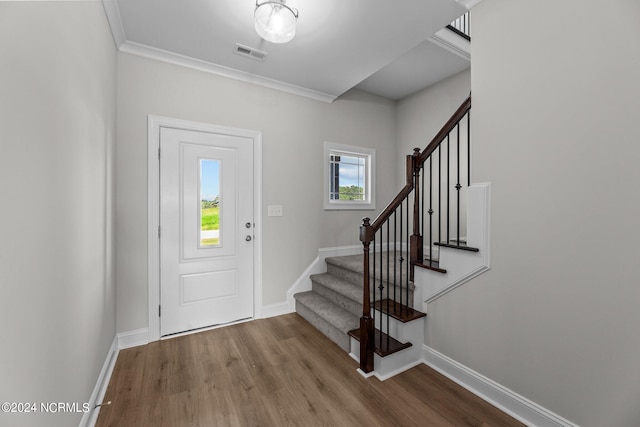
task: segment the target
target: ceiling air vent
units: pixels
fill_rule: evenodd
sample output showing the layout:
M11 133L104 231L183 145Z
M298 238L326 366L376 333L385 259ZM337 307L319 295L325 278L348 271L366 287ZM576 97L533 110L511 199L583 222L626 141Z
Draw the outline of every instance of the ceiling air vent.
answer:
M248 47L240 44L236 44L234 51L236 54L254 59L254 60L263 61L265 60L268 54L267 52L261 51L257 49Z

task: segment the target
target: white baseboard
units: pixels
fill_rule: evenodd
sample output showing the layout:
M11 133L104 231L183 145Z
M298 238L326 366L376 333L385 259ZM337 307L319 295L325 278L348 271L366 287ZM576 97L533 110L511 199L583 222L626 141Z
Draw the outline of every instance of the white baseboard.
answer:
M423 355L424 363L486 401L490 403L521 422L529 426L550 427L578 427L577 425L548 410L465 366L427 346L423 344Z
M314 274L320 274L326 272L327 270L325 259L329 257L354 255L362 253L363 249L361 245L356 245L352 246L348 246L327 248L320 248L318 251L318 256L314 260L297 279L287 292L287 302L290 307L290 312L295 312L295 300L293 296L294 294L312 290L312 285L310 276Z
M374 370L373 374L378 380L382 382L387 380L408 370L423 363L423 361L419 360L403 366L396 369L390 372L383 374L381 374Z
M289 289L287 292L287 303L289 306L291 311L295 311L295 300L293 296L294 294L311 290L311 284L310 275L315 274L319 274L323 272L322 270L324 262L320 261L320 257L316 257L312 263L303 272ZM324 266L325 270L326 272L326 266Z
M149 328L142 328L135 330L122 332L117 334L117 339L118 347L120 350L147 344L149 343ZM287 302L283 302L274 304L262 306L256 318L267 318L285 314L291 313L290 304ZM215 329L213 328L208 328L200 329L197 331L203 331L209 329ZM192 333L193 331L188 332Z
M259 318L266 318L273 317L286 314L293 312L290 305L288 301L278 303L262 306Z
M143 328L136 330L123 332L117 334L118 343L119 349L125 349L137 346L149 344L149 332L148 328Z
M95 385L89 401L88 400L91 410L88 412L84 413L79 425L79 427L93 427L97 420L101 408L95 405L102 403L112 374L119 351L117 335L113 340L112 344L107 354L106 358Z

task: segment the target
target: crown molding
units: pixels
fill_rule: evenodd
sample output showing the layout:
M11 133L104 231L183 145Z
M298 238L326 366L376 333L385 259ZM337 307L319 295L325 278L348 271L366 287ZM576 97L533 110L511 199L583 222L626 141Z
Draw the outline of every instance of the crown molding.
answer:
M118 49L122 52L127 53L176 65L197 70L269 88L284 92L309 98L329 103L333 102L338 96L313 90L267 78L215 64L194 58L181 55L129 41L125 41Z
M118 5L116 0L102 0L102 2L115 45L118 50L126 42L126 38L122 21Z
M120 51L131 54L209 73L245 82L291 94L301 96L328 103L332 103L339 95L334 95L286 83L237 70L194 58L133 42L127 41L118 5L116 0L102 0L103 5L116 48Z
M455 33L447 28L444 28L429 38L429 41L470 62L470 53L471 43L466 39Z

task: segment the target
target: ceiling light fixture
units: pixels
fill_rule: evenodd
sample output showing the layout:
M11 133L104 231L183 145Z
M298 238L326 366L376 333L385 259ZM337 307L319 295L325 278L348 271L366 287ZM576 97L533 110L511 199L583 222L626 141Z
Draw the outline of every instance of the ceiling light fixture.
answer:
M293 39L296 29L296 23L298 16L298 10L291 7L285 4L285 0L270 0L262 1L256 0L256 6L254 14L256 32L265 40L274 43L286 43Z

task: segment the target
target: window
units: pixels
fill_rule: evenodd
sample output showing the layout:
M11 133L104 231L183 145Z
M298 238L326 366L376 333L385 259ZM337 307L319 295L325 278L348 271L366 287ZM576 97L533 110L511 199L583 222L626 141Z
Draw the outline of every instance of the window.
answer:
M375 150L367 148L344 145L329 142L325 142L324 147L324 182L324 210L342 210L375 209Z
M220 246L220 213L221 209L220 196L220 160L210 159L200 159L200 247Z

